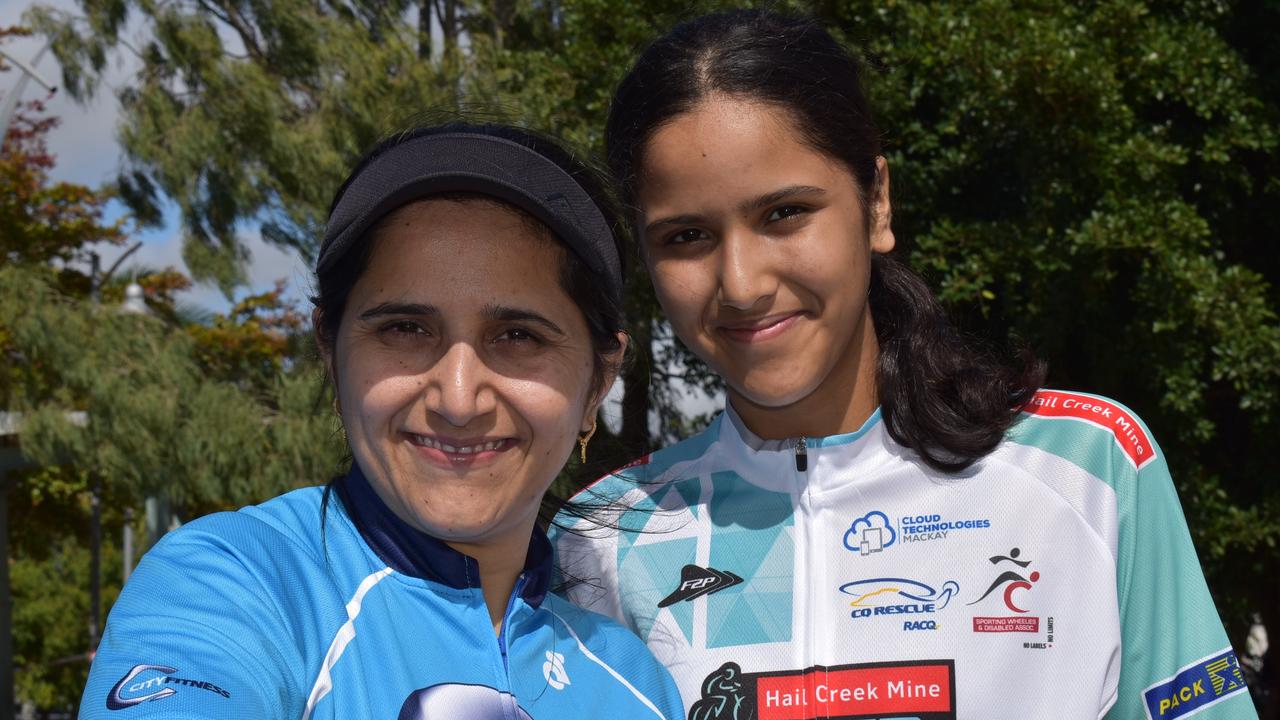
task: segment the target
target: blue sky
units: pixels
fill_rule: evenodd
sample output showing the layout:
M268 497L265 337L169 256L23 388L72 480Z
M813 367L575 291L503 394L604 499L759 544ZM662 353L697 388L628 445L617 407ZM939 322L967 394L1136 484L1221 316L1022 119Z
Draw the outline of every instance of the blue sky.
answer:
M48 103L49 112L62 120L48 138L51 151L57 156L57 165L52 174L54 179L96 187L115 178L122 154L115 139L119 108L115 95L136 67L131 57L123 55L111 59L105 85L88 105L79 105L63 93L57 93ZM244 239L252 255L249 271L250 286L237 291L237 297L272 288L277 278L288 280L291 297L304 298L310 285L308 268L293 254L265 245L255 232L244 232ZM179 214L175 205L166 207L163 227L139 233L133 237L145 245L126 262L158 267L172 266L186 273L182 260ZM225 311L231 303L213 286L198 285L183 295L182 301L217 311ZM20 25L23 12L35 3L27 0L0 0L0 26ZM28 63L43 45L42 39L33 37L17 39L5 45L5 52ZM60 69L51 54L47 53L35 68L48 82L60 83ZM109 266L126 248L107 245L101 248L104 267ZM0 73L0 94L9 92L18 78L18 72ZM28 83L22 100L42 99L47 93L35 83ZM40 4L75 12L74 0L42 0ZM115 204L111 211L113 219L125 211L123 207Z

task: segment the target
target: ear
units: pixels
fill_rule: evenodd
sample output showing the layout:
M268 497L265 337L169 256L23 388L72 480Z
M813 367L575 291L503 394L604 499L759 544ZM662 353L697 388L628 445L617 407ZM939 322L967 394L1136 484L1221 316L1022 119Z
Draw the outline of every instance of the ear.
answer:
M602 374L599 387L595 388L585 409L580 428L582 432L589 432L600 408L617 378L631 337L625 332L619 332L617 336L619 347L604 357L604 370Z
M890 175L886 159L882 156L876 156L877 180L871 196L868 210L871 214L869 239L871 251L879 253L888 253L895 247L895 239L891 226Z
M318 307L312 310L311 316L312 328L318 352L324 364L328 376L331 382L336 382L333 362L334 352L330 342L326 341L321 325L322 313Z

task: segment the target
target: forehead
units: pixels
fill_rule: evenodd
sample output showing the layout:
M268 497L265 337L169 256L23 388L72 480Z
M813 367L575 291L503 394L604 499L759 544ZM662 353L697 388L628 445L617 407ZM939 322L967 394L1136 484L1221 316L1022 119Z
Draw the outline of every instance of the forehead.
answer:
M405 205L384 218L372 233L372 251L368 266L351 293L355 301L381 301L403 298L440 306L457 301L488 299L492 303L515 297L542 304L572 303L558 282L565 250L539 222L501 202L484 198L432 198Z
M709 196L758 191L762 182L779 187L796 184L813 184L816 178L832 184L856 182L840 161L815 150L806 140L790 112L775 105L714 94L666 123L656 131L645 146L640 169L639 198L647 214L654 201L675 201L697 188Z

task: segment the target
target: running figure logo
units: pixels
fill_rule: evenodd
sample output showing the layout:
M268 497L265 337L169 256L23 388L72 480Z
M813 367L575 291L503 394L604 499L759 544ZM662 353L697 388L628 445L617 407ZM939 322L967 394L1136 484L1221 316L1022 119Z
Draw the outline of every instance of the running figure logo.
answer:
M1000 586L1004 585L1003 599L1005 604L1011 611L1019 613L1027 613L1028 611L1017 606L1014 601L1013 594L1015 590L1030 590L1035 582L1040 579L1040 573L1033 570L1027 578L1015 571L1009 569L999 574L980 598L966 605L974 605L988 597ZM1008 556L997 555L989 558L989 562L998 566L1002 563L1009 562L1025 570L1032 562L1019 560L1020 550L1015 546L1010 551Z

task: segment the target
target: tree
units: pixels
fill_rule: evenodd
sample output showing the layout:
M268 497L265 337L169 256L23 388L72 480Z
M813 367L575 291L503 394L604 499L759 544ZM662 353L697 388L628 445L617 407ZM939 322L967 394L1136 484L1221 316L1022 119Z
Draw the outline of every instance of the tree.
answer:
M13 632L19 698L43 708L74 708L86 678L91 639L88 620L95 615L90 590L93 506L102 507L101 527L114 529L141 524L142 514L129 518L144 496L163 496L188 517L241 506L297 486L322 483L338 470L343 449L328 409L321 370L311 359L301 315L283 299L284 288L242 299L228 315L192 321L175 298L191 281L172 269L131 268L146 294L151 317L121 314L125 275L94 271L93 254L102 243L124 244L130 221L103 221L112 193L49 180L55 161L44 142L56 119L45 116L39 102L26 105L0 147L0 250L0 409L22 413L21 450L39 466L18 474L16 485L4 487L14 530L7 563L14 601ZM122 556L112 531L102 546L102 600L109 607L120 587Z

